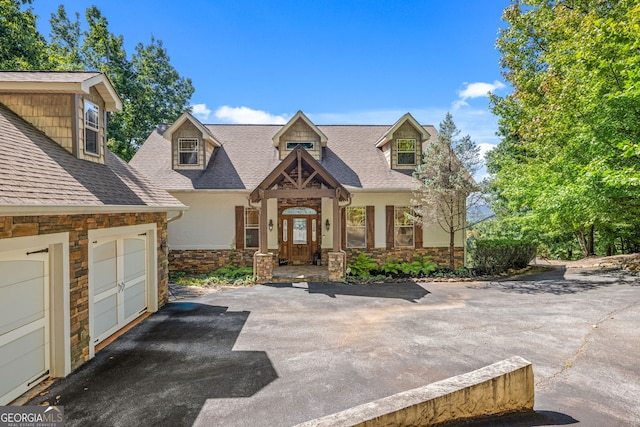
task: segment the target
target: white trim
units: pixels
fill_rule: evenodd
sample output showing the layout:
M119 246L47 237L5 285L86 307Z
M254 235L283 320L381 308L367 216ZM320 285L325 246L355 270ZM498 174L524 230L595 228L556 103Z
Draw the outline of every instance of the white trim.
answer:
M93 288L93 273L92 269L93 261L93 247L95 241L116 239L146 233L146 239L147 255L146 260L147 282L147 312L156 312L158 309L158 286L157 245L157 223L150 223L138 225L89 230L88 233L88 308L89 330L89 358L93 358L95 354L93 315L93 301L94 297Z
M51 321L49 326L50 338L50 364L51 376L58 377L63 377L71 373L70 332L70 293L69 232L0 239L0 252L22 250L45 247L49 249L49 308Z
M82 205L0 205L0 216L14 216L23 215L27 216L36 215L59 215L84 214L107 213L124 213L147 212L176 212L188 210L188 206L151 206L129 205L104 205L98 206Z
M200 138L194 137L190 137L186 138L178 138L177 144L178 160L177 166L196 166L201 165L200 158ZM194 163L189 162L185 163L181 162L182 154L189 154L193 155L195 153L196 157L195 158L196 162ZM188 150L182 149L182 143L184 142L195 143L193 149Z

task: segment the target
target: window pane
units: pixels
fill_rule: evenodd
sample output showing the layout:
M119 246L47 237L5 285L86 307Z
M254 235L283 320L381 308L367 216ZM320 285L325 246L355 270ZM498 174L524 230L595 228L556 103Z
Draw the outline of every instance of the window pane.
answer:
M258 227L259 225L259 211L256 209L246 209L246 215L245 226L248 227L252 226L254 227Z
M398 152L414 152L415 150L415 140L409 139L399 139L397 142Z
M306 218L293 218L293 244L307 244L307 222Z
M395 210L395 215L394 224L397 226L407 225L407 226L411 225L412 226L413 225L413 221L409 218L408 219L407 214L410 214L411 212L410 208L404 207L396 207Z
M313 150L315 145L316 144L312 141L287 141L286 144L286 148L287 150L291 150L295 149L297 145L300 145L307 150Z
M198 140L196 139L180 139L179 142L179 148L181 152L193 152L197 151Z
M366 247L366 235L364 227L347 227L347 247Z
M415 152L409 153L400 153L399 151L398 156L397 164L402 165L414 165L415 163Z
M395 227L395 246L414 246L413 237L414 228L412 227L401 226L403 227Z
M259 230L255 228L248 228L250 229L246 229L246 236L245 247L248 248L255 248L259 247Z
M364 207L352 207L347 209L346 224L349 228L349 226L365 226L366 211Z
M90 153L97 154L98 152L98 133L94 130L89 129L85 129L85 151Z
M86 101L85 102L85 125L96 129L98 128L99 120L99 110L97 106Z
M193 164L198 164L198 154L196 153L180 153L180 164L186 165Z

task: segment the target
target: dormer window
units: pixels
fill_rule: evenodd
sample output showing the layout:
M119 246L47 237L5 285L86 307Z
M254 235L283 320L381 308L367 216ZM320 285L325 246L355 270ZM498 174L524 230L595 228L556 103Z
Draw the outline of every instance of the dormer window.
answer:
M84 144L85 152L88 153L98 155L99 151L98 134L99 136L99 106L85 100L84 105Z
M300 145L305 149L308 151L316 149L315 148L315 142L313 141L287 141L286 144L286 150L291 151L289 150L293 150L297 147L296 146Z
M416 139L396 139L397 157L397 165L416 165Z
M198 156L199 150L198 148L199 142L198 138L178 138L179 165L199 165Z

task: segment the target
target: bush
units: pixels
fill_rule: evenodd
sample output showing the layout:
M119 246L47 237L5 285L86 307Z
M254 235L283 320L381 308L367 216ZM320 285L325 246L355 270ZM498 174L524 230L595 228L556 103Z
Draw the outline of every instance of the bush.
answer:
M369 277L372 270L377 270L379 267L377 263L370 257L361 252L360 252L355 259L353 264L349 264L347 265L350 270L350 274L361 277Z
M473 265L477 272L481 274L496 274L501 273L511 268L522 268L526 267L536 254L537 245L533 242L513 239L477 239L472 252L472 259Z
M254 282L252 267L235 267L231 265L227 265L208 274L190 276L182 272L171 274L169 278L170 283L180 284L178 285L199 286L224 285L234 284L232 285L248 285Z
M396 275L401 273L408 276L414 277L422 275L427 276L438 268L437 264L431 261L429 256L422 257L418 255L416 255L413 262L401 262L399 259L387 258L385 263L379 268L384 272L388 274L394 274Z

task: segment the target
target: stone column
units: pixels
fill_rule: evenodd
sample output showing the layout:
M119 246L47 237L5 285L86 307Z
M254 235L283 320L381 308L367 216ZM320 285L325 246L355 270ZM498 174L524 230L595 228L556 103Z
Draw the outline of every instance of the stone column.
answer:
M254 272L256 279L257 283L263 283L271 281L273 277L273 261L274 255L271 253L256 253L254 256Z
M328 263L329 281L344 281L345 277L346 254L343 250L338 252L328 252Z

